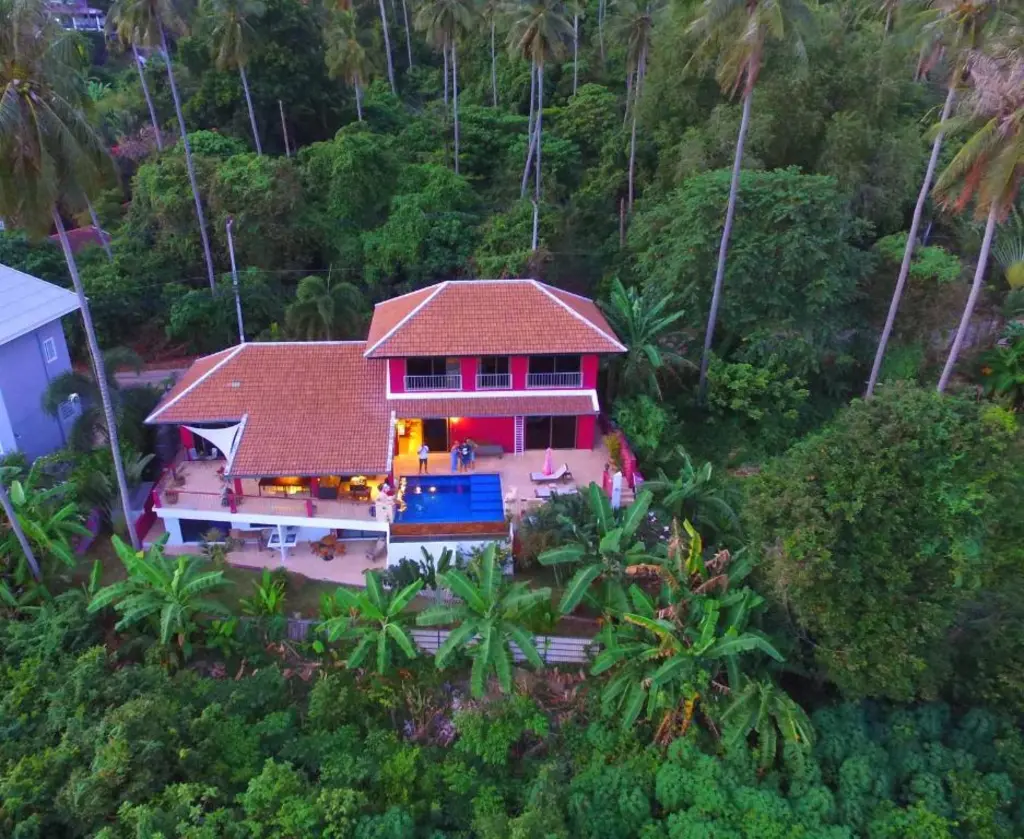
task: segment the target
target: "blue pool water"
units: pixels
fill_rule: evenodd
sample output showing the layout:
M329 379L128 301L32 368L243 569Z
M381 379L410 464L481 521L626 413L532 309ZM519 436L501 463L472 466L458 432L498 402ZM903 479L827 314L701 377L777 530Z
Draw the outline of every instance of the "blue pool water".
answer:
M466 475L429 475L408 477L405 498L407 510L396 514L396 521L406 523L490 522L504 520L504 508L499 474L470 474Z

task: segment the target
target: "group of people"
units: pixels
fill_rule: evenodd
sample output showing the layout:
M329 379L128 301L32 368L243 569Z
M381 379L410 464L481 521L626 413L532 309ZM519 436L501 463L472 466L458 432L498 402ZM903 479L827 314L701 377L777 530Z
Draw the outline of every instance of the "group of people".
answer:
M472 439L468 438L462 441L454 440L450 450L451 462L451 473L475 470L476 449L477 445ZM419 464L419 474L428 474L428 460L430 452L428 445L424 442L417 452Z

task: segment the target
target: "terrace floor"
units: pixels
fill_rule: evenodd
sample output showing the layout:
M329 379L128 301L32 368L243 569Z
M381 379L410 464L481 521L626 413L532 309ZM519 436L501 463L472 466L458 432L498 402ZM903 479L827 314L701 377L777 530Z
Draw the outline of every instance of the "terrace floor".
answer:
M506 502L506 514L517 518L530 507L544 501L536 496L537 487L549 485L531 482L530 473L543 471L545 451L526 451L521 455L506 454L502 457L477 457L475 472L480 473L497 473L501 476L502 489ZM553 463L556 470L565 462L573 474L573 480L554 484L560 490L575 486L582 491L592 482L601 485L605 466L609 461L609 454L603 443L599 442L593 450L579 449L553 450ZM418 475L418 459L415 454L403 454L394 456L394 470L396 478ZM428 468L431 474L451 475L450 453L432 453L428 459Z
M165 482L161 489L161 505L223 512L227 509L221 504L221 494L226 482L217 471L226 464L223 460L183 461L178 467L178 475L184 478L184 485L172 488ZM278 497L261 493L258 483L255 479L242 478L241 482L243 493L241 497L236 496L237 512L265 515L292 516L307 516L307 496ZM371 501L312 499L314 518L325 518L373 521L370 511ZM177 500L168 497L168 490L177 493ZM227 486L233 486L233 481L228 481Z

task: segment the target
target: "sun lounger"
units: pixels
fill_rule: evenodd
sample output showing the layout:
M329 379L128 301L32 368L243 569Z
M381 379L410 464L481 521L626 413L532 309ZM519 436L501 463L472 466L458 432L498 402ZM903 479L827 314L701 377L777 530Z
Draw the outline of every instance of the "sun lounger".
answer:
M535 494L537 498L543 499L547 500L554 496L573 495L578 494L578 490L576 486L557 487L557 486L544 486L535 488Z
M547 475L542 472L532 472L530 476L532 482L537 483L549 483L572 480L573 476L567 463L563 463L560 467L551 474Z

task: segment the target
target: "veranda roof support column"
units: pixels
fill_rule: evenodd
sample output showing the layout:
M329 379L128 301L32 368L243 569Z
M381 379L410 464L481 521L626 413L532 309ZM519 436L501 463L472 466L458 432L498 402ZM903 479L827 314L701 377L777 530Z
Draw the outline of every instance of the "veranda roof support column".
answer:
M278 523L277 527L282 565L285 564L287 553L286 551L284 526Z

